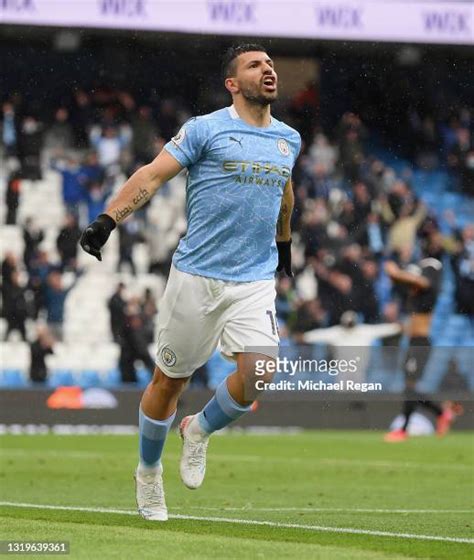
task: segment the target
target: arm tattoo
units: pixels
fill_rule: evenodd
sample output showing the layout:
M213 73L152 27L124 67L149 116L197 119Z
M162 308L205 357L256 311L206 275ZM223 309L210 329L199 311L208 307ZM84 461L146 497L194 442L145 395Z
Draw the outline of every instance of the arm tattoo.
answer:
M130 206L126 206L124 207L116 210L115 213L115 220L118 224L118 222L126 217L133 212L133 208Z
M134 212L134 210L141 206L150 199L150 195L148 191L144 188L140 188L138 193L132 200L133 207L130 205L126 205L125 207L115 210L115 221L118 222Z
M132 201L134 205L138 205L141 201L145 202L150 198L150 194L149 193L146 189L142 188L140 188L139 193L134 197Z

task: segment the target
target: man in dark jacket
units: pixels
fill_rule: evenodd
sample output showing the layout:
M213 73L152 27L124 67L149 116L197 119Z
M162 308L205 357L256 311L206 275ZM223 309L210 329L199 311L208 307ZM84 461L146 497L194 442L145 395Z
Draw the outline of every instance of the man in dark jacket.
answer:
M53 347L54 343L54 339L45 325L37 328L37 338L30 346L30 353L31 357L30 366L30 378L32 382L43 383L46 381L48 374L48 370L45 358L46 356L54 353Z

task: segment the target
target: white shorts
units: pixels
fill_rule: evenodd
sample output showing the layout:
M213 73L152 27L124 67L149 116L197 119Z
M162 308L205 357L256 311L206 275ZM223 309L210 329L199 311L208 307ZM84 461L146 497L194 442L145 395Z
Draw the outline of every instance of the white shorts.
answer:
M189 377L201 366L206 363L220 343L221 352L226 358L233 359L235 353L252 351L273 357L278 355L279 338L275 312L275 280L267 280L248 282L230 282L189 274L178 270L172 265L164 294L159 306L158 323L157 327L158 339L156 362L160 369L169 377L178 378Z

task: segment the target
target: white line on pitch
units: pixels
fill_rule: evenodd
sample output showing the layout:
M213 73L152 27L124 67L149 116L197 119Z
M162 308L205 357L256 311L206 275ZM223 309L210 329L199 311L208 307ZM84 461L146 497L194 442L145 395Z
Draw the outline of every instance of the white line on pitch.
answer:
M388 537L404 539L410 539L474 544L474 539L468 538L402 533L351 528L321 526L267 521L219 517L208 517L177 514L171 514L170 519L176 519L238 524L263 526L324 532ZM67 506L60 506L40 504L22 503L0 501L0 506L7 506L23 508L31 508L51 510L76 511L80 511L94 513L110 513L137 516L136 511L95 507Z
M294 463L310 463L315 466L320 465L347 467L351 468L355 467L398 468L410 468L430 470L457 470L462 471L467 470L471 471L473 467L469 465L450 463L424 463L391 461L339 459L335 458L309 457L273 457L271 462ZM47 455L76 458L94 458L107 457L121 455L129 455L129 452L115 453L117 452L95 452L84 450L67 450L45 449L28 450L24 449L2 447L2 453L7 454L21 456L30 456L34 454ZM213 453L212 458L225 461L261 463L261 458L259 455L237 454L239 455L223 454L218 453ZM179 458L180 454L170 452L166 453L165 458Z
M397 514L458 514L470 514L474 513L474 509L457 510L459 509L388 509L366 508L346 508L302 507L256 507L252 506L232 507L226 507L188 506L174 507L174 509L193 509L215 511L238 511L247 512L251 511L272 512L299 512L350 513L374 513Z

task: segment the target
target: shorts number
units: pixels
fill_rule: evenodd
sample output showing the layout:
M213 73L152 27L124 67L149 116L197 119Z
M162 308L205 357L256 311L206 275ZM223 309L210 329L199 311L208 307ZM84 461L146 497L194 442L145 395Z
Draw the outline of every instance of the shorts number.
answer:
M267 309L266 314L269 316L271 325L272 333L274 335L278 334L277 333L277 327L275 317L272 311Z

